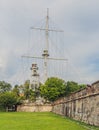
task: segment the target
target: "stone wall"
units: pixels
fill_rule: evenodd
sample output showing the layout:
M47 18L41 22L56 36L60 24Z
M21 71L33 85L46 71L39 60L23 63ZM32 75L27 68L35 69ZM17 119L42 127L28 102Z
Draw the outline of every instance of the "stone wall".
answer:
M96 82L91 85L91 86L89 85L84 89L81 90L74 93L73 93L67 97L62 98L58 100L55 102L54 102L52 111L57 114L58 114L62 115L67 116L76 120L78 120L86 123L92 125L99 126L99 81Z
M52 105L48 104L45 104L41 105L43 104L39 105L41 104L37 105L39 104L29 103L25 103L23 104L18 106L17 109L18 112L48 112L52 111Z

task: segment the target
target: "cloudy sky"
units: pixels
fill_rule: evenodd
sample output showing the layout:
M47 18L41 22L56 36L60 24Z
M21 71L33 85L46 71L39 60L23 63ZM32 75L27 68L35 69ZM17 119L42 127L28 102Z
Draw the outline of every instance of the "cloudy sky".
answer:
M0 0L0 80L4 80L11 83L12 84L22 83L22 65L21 61L22 61L21 57L27 50L28 43L29 37L29 28L32 26L37 25L46 15L46 9L49 8L50 12L50 16L53 21L63 30L64 30L64 40L65 46L64 50L66 50L66 58L68 58L71 65L75 70L75 77L77 76L76 71L79 76L78 81L79 83L79 77L82 83L92 83L99 79L99 24L99 0L81 0L83 1L77 0Z

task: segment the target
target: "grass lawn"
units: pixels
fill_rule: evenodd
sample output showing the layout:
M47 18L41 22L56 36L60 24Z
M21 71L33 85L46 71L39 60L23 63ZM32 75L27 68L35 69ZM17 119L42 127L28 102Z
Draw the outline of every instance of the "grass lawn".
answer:
M11 112L5 113L7 112L1 112L0 115L0 130L99 130L99 128L95 127L94 127L87 129L89 126L87 126L87 128L83 125L78 123L78 122L73 121L67 118L62 117L52 113L46 113L48 112L40 113L33 113L17 112Z

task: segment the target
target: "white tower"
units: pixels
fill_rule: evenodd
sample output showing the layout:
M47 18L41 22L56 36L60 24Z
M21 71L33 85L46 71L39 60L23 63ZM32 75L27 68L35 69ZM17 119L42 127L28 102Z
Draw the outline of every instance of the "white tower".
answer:
M37 64L32 64L32 67L30 68L32 72L31 76L30 85L30 89L32 89L34 91L39 88L39 83L40 85L39 79L39 75L37 71L38 71L38 69Z

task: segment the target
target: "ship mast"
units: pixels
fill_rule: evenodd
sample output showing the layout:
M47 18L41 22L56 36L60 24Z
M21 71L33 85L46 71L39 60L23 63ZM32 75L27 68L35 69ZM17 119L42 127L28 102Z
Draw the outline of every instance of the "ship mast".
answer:
M48 76L47 72L48 73L47 69L48 67L48 62L47 64L48 60L49 54L48 48L49 50L49 38L48 40L49 34L49 10L47 9L46 23L45 33L46 41L46 46L45 50L44 50L42 55L44 59L44 80L45 82Z
M49 9L47 7L47 11L46 22L46 50L48 50L49 44L49 39L48 41L49 33Z
M45 31L45 36L46 40L45 38L46 44L45 49L43 51L42 57L34 56L21 56L27 58L42 59L44 60L44 81L46 81L48 77L48 60L60 60L67 61L67 59L59 58L53 58L49 57L49 33L50 31L57 32L64 32L62 30L58 30L52 29L49 28L49 10L47 7L47 11L46 22L45 28L33 27L31 27L31 29L40 30L41 31Z

